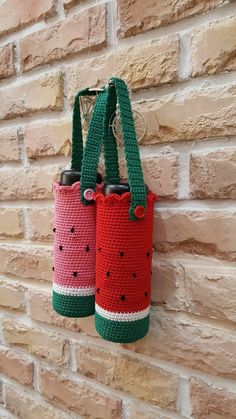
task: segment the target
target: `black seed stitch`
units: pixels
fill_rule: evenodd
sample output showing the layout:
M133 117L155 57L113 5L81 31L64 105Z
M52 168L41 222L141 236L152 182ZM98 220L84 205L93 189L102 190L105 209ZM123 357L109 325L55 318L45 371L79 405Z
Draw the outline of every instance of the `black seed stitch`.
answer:
M88 244L86 247L86 252L89 252L90 250L90 248Z
M120 251L119 254L122 258L124 256L124 252L122 251Z
M149 296L148 295L148 292L146 290L144 293L145 297Z
M100 288L96 288L98 289L96 290L98 294L100 292Z
M148 257L150 256L150 252L149 250L146 254L147 258Z
M56 268L52 267L52 271L56 270L54 269Z
M61 244L59 247L60 252L61 251L63 250L63 246Z
M133 278L136 278L138 276L136 275L138 274L134 273L132 274Z
M120 298L122 301L125 301L126 298L125 295L121 295Z
M74 233L75 230L73 226L70 231L72 232L70 233Z
M78 272L77 274L77 272L73 272L73 276L76 277L77 277Z
M106 276L109 277L110 277L110 272L108 272L110 271L106 272Z
M54 234L56 232L56 228L54 226L53 230Z

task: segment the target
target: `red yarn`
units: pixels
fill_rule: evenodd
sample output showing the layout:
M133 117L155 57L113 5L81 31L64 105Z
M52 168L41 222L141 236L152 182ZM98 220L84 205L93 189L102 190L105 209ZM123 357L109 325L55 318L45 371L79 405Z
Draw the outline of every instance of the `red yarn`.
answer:
M96 209L95 205L90 205L86 206L82 204L80 197L80 182L76 182L70 186L63 186L56 182L54 183L55 203L55 214L54 261L54 267L53 280L54 284L67 288L94 287L95 283L95 265L96 249L95 245L96 225ZM97 185L99 191L103 185ZM89 245L89 251L85 250Z
M95 194L95 198L97 205L97 220L96 243L97 250L96 263L96 302L100 307L113 312L121 312L125 313L143 310L149 306L150 302L150 283L152 251L152 236L154 204L156 201L156 195L150 191L147 198L147 206L144 218L136 221L131 221L129 216L130 198L130 193L126 193L120 196L115 194L111 194L106 196L99 192Z

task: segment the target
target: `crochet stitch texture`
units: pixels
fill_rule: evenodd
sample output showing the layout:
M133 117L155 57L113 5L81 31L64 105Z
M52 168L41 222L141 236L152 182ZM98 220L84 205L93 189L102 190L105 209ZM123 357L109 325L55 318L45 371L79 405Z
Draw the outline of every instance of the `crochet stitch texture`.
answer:
M97 207L97 223L96 244L97 248L96 267L96 292L95 319L97 332L105 339L116 342L123 343L131 342L141 338L146 335L149 325L151 264L152 254L152 237L154 204L157 196L150 191L147 198L146 216L140 221L131 221L129 216L130 198L130 193L126 193L121 196L111 194L105 197L100 191L95 196Z
M82 317L94 314L95 265L95 256L96 250L95 246L96 228L96 210L95 205L84 206L81 202L80 193L80 183L76 182L71 186L61 186L57 183L54 184L55 202L54 249L53 293L53 307L55 311L62 315L69 317Z

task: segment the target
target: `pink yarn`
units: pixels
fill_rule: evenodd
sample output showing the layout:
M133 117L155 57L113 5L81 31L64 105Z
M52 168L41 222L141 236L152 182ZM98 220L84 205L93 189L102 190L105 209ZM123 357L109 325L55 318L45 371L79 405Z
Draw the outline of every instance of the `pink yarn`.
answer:
M95 205L83 205L80 198L80 182L76 182L71 186L62 186L57 182L54 183L55 204L55 216L54 227L55 231L54 244L54 266L53 283L68 288L95 287L95 259L96 247L95 243L96 231L96 209ZM99 184L98 189L103 187Z

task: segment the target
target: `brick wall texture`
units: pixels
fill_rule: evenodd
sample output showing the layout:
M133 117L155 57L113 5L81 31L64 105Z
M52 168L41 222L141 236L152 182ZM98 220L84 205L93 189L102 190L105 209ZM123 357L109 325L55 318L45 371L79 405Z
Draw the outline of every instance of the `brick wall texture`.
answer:
M0 418L47 419L85 418L98 419L236 419L236 2L228 0L39 0L1 0L0 5L0 317ZM93 318L70 319L59 316L51 308L53 200L52 183L62 169L69 167L71 148L71 119L73 98L76 91L87 86L101 86L112 74L125 79L129 85L134 106L145 118L147 130L140 142L143 169L146 182L159 196L154 219L151 325L150 332L145 338L132 344L118 345L103 341L96 333Z

